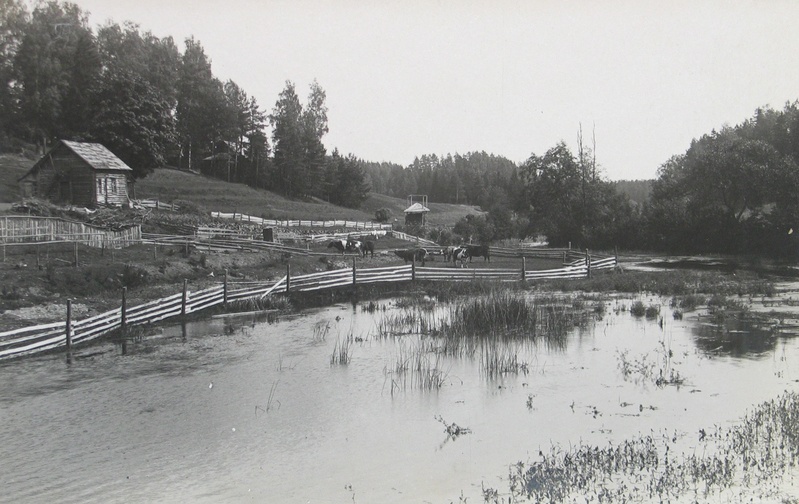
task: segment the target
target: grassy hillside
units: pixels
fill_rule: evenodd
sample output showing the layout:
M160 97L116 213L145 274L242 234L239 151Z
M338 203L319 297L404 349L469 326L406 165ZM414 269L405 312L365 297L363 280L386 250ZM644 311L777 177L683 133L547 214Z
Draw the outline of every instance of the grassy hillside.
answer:
M254 189L243 184L231 183L186 172L169 169L158 169L149 176L136 182L130 196L139 199L157 199L164 202L190 201L204 211L239 212L264 218L325 220L340 219L367 221L374 219L375 211L381 208L389 208L399 224L403 222L407 200L379 194L371 194L360 209L351 209L317 201L311 202L292 200L272 192ZM21 200L17 179L25 174L36 161L13 155L1 155L0 160L0 203L11 203ZM452 226L465 215L481 213L474 206L431 203L427 221L433 226Z
M477 207L466 205L462 205L439 203L430 203L426 206L431 210L427 217L428 223L432 226L452 226L465 216L471 214L479 214L483 213ZM405 199L393 197L381 194L371 193L369 197L360 208L365 212L373 216L376 210L383 208L387 208L391 211L393 216L401 224L404 220L404 211L408 205Z
M374 215L362 211L344 208L325 203L292 200L271 192L252 188L243 184L227 182L191 173L168 169L157 169L154 173L135 183L135 198L140 199L157 199L164 202L173 202L177 200L190 201L208 211L239 212L263 218L286 219L305 219L318 220L333 219L370 220Z

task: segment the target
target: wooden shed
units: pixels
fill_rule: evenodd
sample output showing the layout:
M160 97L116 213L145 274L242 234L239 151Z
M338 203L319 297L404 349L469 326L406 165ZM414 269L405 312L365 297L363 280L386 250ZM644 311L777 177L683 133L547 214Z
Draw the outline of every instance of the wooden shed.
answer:
M422 204L417 202L412 204L411 206L404 210L405 216L405 225L420 225L424 226L426 223L426 215L430 210Z
M51 149L22 177L18 180L23 197L36 197L49 200L55 203L85 206L112 205L116 206L129 205L128 182L133 170L101 144L61 140Z

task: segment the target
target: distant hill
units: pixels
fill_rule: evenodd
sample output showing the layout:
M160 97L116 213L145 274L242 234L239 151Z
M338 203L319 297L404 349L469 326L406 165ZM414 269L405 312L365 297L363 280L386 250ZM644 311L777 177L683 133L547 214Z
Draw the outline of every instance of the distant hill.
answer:
M653 180L621 180L612 182L616 189L620 194L624 194L628 196L630 200L640 204L646 203L650 197Z

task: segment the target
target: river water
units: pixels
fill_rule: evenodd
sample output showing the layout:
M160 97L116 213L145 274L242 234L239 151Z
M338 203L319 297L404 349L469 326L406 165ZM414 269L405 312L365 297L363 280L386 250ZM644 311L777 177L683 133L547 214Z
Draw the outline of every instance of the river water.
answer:
M307 311L300 317L273 321L243 316L162 327L162 332L128 345L124 356L119 345L107 342L81 349L69 365L61 354L0 363L0 502L134 502L421 503L482 502L482 487L507 492L508 465L535 458L540 450L583 443L603 445L643 433L673 431L682 451L696 449L698 430L733 424L755 405L799 386L799 344L794 336L777 331L758 332L746 327L716 329L696 312L675 321L665 299L643 297L645 304L662 304L661 318L637 318L629 313L630 299L607 300L605 315L571 331L564 346L528 345L518 348L527 371L490 378L481 368L479 359L442 358L438 364L444 378L442 387L432 390L397 381L391 372L400 354L419 342L415 336L381 338L376 334L380 319L403 311L391 300L382 301L376 314L348 304ZM625 362L631 369L675 370L682 384L659 386L642 372L622 373ZM336 347L349 339L348 364L330 364ZM444 423L468 428L470 432L450 438Z

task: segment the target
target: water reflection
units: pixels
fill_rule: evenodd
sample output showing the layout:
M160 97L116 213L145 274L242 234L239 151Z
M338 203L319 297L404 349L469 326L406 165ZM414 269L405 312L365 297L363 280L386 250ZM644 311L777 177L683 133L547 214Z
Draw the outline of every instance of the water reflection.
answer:
M762 323L749 320L742 320L735 318L728 318L719 324L703 321L691 328L694 336L694 341L698 349L709 354L720 355L727 355L738 358L761 358L774 351L777 339L769 327L763 327Z

